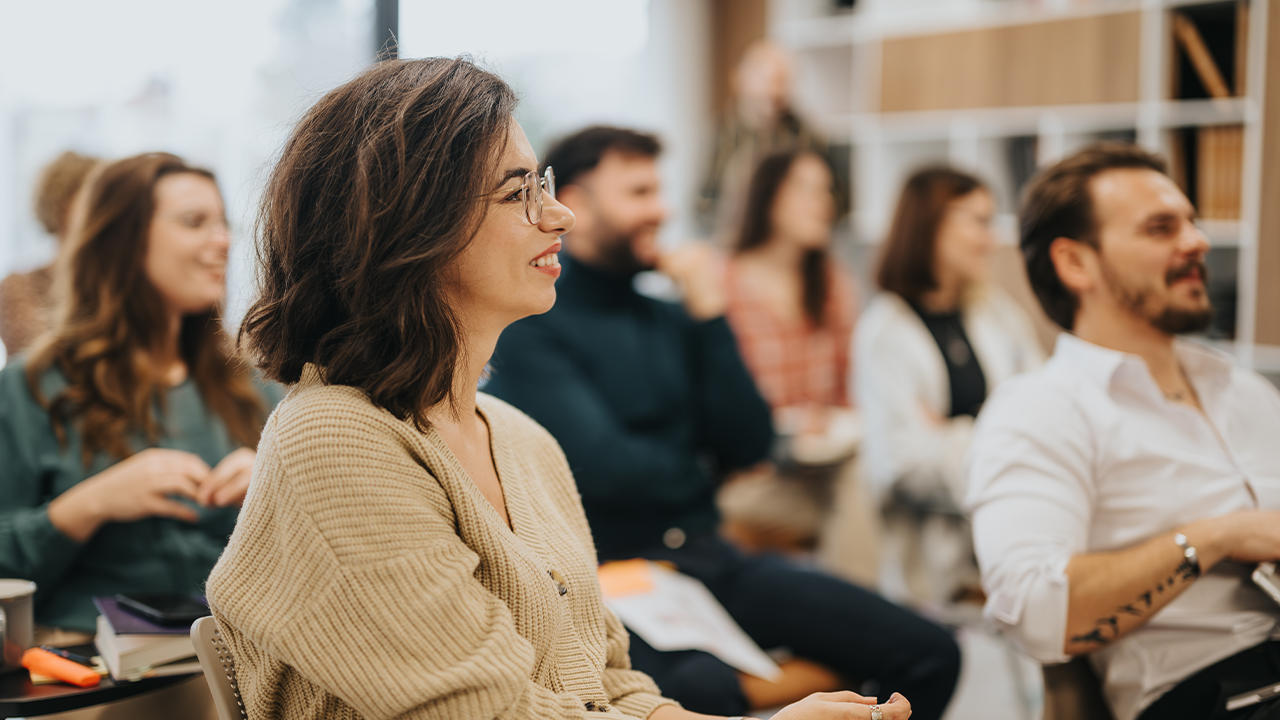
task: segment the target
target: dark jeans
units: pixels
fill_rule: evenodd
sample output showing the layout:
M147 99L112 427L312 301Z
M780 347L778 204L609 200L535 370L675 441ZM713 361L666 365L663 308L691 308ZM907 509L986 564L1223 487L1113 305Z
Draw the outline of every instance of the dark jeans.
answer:
M1150 706L1140 715L1139 720L1280 720L1280 700L1274 699L1232 712L1226 711L1226 702L1229 697L1280 682L1280 641L1271 641L1246 650L1208 667L1184 680Z
M954 692L960 665L960 649L948 631L855 585L796 566L777 556L746 556L715 536L692 537L681 549L656 548L644 554L648 559L673 562L682 573L702 581L746 633L763 649L787 647L794 656L811 660L852 681L877 680L881 701L898 691L912 703L914 720L937 720ZM728 716L747 714L749 710L734 669L707 652L697 651L659 652L632 633L631 658L634 667L652 676L664 693L694 712Z

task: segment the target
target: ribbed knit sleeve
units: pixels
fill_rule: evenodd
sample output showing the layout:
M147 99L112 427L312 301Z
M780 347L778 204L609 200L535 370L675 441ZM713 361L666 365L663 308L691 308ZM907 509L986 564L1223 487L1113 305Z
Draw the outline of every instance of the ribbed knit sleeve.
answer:
M659 706L677 703L660 695L655 682L646 674L631 669L629 654L629 634L619 619L610 611L606 609L608 663L603 675L604 687L614 707L628 715L645 719Z
M590 633L579 633L578 596L567 598L545 568L560 567L576 594L587 591L580 579L594 568L568 567L564 558L591 557L590 548L541 558L502 525L444 446L373 406L352 388L314 386L285 400L263 433L253 485L232 539L207 585L211 604L236 658L241 688L252 718L338 717L351 718L556 718L645 717L663 701L647 676L627 670L625 628L609 628L608 661L593 673L576 672L593 656ZM531 510L515 478L502 478L512 517L530 524L538 513ZM575 537L576 521L568 534L550 526L539 534ZM596 674L594 683L561 676Z

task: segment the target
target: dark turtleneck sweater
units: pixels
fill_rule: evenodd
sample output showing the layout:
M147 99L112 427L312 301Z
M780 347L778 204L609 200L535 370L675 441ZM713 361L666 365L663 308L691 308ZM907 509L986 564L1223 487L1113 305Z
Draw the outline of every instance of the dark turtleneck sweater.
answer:
M644 297L634 291L631 276L612 276L589 266L564 260L554 309L515 323L502 334L491 363L492 377L483 390L515 405L549 430L563 448L578 485L601 561L641 556L676 539L715 532L719 517L714 502L715 485L726 471L749 466L766 458L773 439L770 410L746 369L724 317L695 322L681 306Z

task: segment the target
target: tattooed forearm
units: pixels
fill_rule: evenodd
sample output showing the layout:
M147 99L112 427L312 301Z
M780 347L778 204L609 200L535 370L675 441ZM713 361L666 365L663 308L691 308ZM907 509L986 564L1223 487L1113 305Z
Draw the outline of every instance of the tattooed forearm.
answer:
M1146 591L1138 596L1141 606L1134 602L1118 607L1114 615L1096 620L1094 628L1087 633L1071 637L1072 643L1083 643L1099 645L1105 645L1117 639L1121 633L1119 620L1121 615L1126 615L1141 618L1147 615L1155 604L1152 591ZM1157 584L1155 592L1162 595L1167 589L1172 591L1178 583L1188 583L1196 579L1200 573L1199 565L1184 558L1182 563L1176 568L1173 575L1167 578L1165 582Z
M1084 635L1077 636L1071 639L1074 642L1089 642L1101 645L1108 643L1110 641L1103 636L1100 629L1095 628L1095 629Z
M1189 558L1184 558L1177 568L1175 572L1181 580L1188 581L1193 580L1199 576L1202 571L1198 562L1194 562Z

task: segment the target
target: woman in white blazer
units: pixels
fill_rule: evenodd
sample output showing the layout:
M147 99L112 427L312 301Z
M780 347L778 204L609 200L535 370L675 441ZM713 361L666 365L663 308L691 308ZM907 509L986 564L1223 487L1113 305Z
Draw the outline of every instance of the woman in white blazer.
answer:
M905 184L882 255L876 281L882 291L874 297L859 320L855 340L854 384L865 430L861 456L869 482L887 506L886 525L885 592L929 605L944 602L977 577L959 504L964 496L964 463L974 418L991 389L1011 376L1038 367L1045 359L1030 318L1008 295L987 282L991 254L997 245L991 226L994 210L993 196L977 178L948 168L931 168L917 172Z

